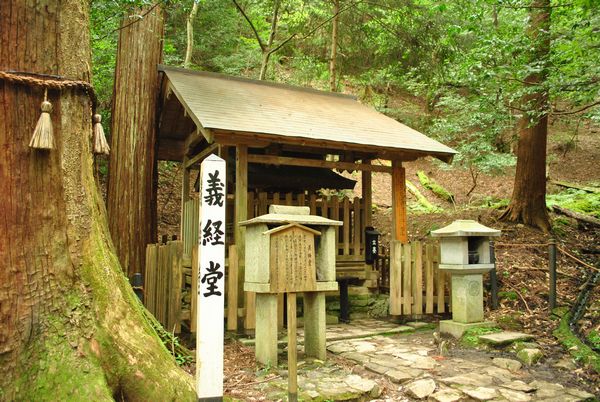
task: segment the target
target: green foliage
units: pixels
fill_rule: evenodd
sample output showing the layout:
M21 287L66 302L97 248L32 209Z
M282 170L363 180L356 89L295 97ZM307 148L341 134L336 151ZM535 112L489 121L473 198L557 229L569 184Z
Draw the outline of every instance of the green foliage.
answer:
M556 194L552 194L547 196L546 200L548 207L555 205L585 214L600 218L600 193L590 193L585 191L573 189L568 189Z
M600 332L596 330L591 330L587 336L586 339L593 349L600 351Z
M567 234L566 229L567 227L571 225L571 220L570 222L569 218L563 217L558 217L554 219L553 219L551 223L552 225L552 232L559 236L564 236Z
M526 34L529 21L529 11L524 0L499 1L483 0L447 2L384 0L377 2L353 2L341 1L342 11L339 16L338 57L338 90L355 94L363 102L390 116L455 148L459 153L454 160L454 165L490 173L502 172L517 161L511 150L517 139L516 124L522 113L521 99L525 95L541 89L560 110L576 109L598 100L600 68L600 36L596 33L600 22L600 4L595 1L577 1L552 8L550 55L542 60L532 60L533 41ZM283 0L281 6L274 44L290 41L271 56L268 79L323 89L328 88L332 4L328 2L310 2L303 0ZM199 10L193 23L195 36L191 68L256 78L261 64L261 48L250 25L230 0L199 1ZM93 82L98 93L105 126L110 126L109 114L119 23L122 16L142 5L150 4L149 0L99 0L91 3L91 16L93 55ZM187 44L186 22L194 0L172 0L164 3L167 17L164 42L164 62L173 65L182 64ZM238 0L263 42L268 39L274 0ZM548 77L542 88L523 85L522 81L531 73L545 71ZM600 107L585 109L581 115L600 124ZM574 136L564 141L566 147L574 146ZM557 113L554 118L569 119Z
M518 298L518 296L516 292L512 291L502 291L497 293L500 300L504 299L507 300L516 301Z

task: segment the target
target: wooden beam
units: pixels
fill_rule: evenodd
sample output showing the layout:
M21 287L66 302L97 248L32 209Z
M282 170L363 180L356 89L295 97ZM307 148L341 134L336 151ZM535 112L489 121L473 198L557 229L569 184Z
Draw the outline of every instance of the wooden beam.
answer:
M245 227L240 226L239 222L246 220L248 211L247 201L248 183L248 147L245 145L237 145L236 150L235 183L234 231L234 241L237 249L238 261L238 307L244 307L245 294L243 288L245 276Z
M208 147L204 149L193 157L189 158L186 157L186 162L185 162L183 167L188 168L195 164L200 162L212 153L213 153L217 150L218 146L218 144L214 143L209 145L208 146Z
M236 136L234 137L228 134L223 134L221 131L219 134L213 133L214 142L217 142L222 145L236 146L237 145L246 145L253 148L265 148L271 145L271 141L263 139L258 139L253 136Z
M366 227L372 226L372 172L366 170L361 172L362 197L364 203L363 216L364 222Z
M406 204L406 191L405 170L400 161L394 160L392 163L392 240L396 240L404 243L408 243Z
M198 144L206 138L199 133L201 132L197 129L193 131L187 136L187 137L185 141L184 148L184 153L185 155L189 155L193 152L193 148Z
M213 129L212 131L215 141L226 139L231 143L246 143L251 147L258 147L258 145L252 145L254 141L265 141L268 143L277 143L282 145L291 145L305 147L318 148L332 151L326 153L339 154L348 151L358 152L364 155L369 154L371 159L380 159L393 160L412 161L424 156L432 156L440 159L448 163L452 160L453 154L442 154L418 150L392 148L375 145L351 143L330 140L326 140L298 137L293 137L284 135L268 134L239 131Z
M322 160L297 158L278 156L250 154L252 155L248 155L248 163L254 163L296 166L315 167L331 169L346 170L355 171L353 170L374 171L388 173L392 173L392 167L367 164L360 163L362 164L347 162L334 162Z

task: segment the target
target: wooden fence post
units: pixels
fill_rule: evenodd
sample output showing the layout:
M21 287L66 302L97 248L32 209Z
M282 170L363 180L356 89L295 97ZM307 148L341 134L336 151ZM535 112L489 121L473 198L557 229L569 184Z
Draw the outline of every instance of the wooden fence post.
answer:
M437 313L445 313L445 272L439 269L440 255L440 250L439 245L434 245L434 269L437 273Z
M433 263L433 244L426 244L425 251L425 269L426 299L426 314L433 314L433 296L434 286Z
M402 284L402 242L392 240L390 252L389 282L390 294L390 315L402 315L402 296L401 292Z
M169 301L168 303L169 309L168 330L178 334L181 332L181 309L182 287L182 278L183 274L182 269L182 259L183 245L181 241L173 241L170 243L171 253L171 263L169 267L170 275L169 287L166 289L169 293Z
M229 245L229 254L228 258L229 262L228 271L227 302L227 330L236 331L238 327L237 317L238 305L238 288L237 290L238 282L237 249L235 245Z
M403 251L402 256L402 274L403 288L402 292L403 296L403 315L410 315L412 311L412 287L411 283L412 277L412 250L410 244L402 244Z
M423 253L422 242L416 241L414 245L415 254L414 259L414 270L415 274L413 278L414 282L413 288L415 289L414 306L414 312L417 318L423 314Z

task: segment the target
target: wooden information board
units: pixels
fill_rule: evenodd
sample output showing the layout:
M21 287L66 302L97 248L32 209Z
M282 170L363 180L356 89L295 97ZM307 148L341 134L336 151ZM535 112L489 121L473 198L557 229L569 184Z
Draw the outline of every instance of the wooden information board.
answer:
M315 235L320 235L320 232L298 224L290 224L267 231L270 236L270 289L272 293L316 291Z

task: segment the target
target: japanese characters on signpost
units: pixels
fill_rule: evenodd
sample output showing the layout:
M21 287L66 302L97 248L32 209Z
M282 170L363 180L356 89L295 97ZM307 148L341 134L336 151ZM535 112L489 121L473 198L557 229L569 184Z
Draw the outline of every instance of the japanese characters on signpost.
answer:
M223 401L223 352L224 330L223 323L225 276L225 236L226 164L224 160L212 154L201 163L201 187L199 240L198 293L196 351L196 389L199 401Z

